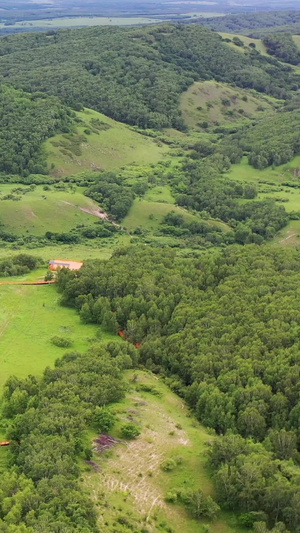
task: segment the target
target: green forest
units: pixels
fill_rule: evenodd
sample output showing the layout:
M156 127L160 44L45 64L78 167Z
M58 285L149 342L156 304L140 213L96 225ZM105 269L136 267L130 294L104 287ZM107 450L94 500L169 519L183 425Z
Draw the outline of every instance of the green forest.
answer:
M297 11L234 15L204 20L210 27L197 24L159 24L142 27L100 27L7 35L0 38L0 360L3 370L0 425L0 530L6 533L219 533L300 533L300 290L300 146L299 131L300 51L292 33L274 32L276 26L300 23ZM217 31L246 33L270 27L260 44L219 35ZM84 263L78 271L62 268L53 273L47 266L52 259Z

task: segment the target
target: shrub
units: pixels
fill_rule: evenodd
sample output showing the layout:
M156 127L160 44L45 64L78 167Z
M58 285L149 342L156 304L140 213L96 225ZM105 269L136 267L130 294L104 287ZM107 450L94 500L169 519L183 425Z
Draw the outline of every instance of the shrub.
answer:
M68 348L72 346L73 342L72 340L65 337L55 336L54 335L51 339L52 344L53 344L56 346L64 348Z
M95 411L94 420L95 425L96 425L98 430L102 432L107 432L114 426L115 422L116 421L115 416L109 409L102 407L97 407Z
M176 461L174 459L168 458L170 459L166 459L161 465L161 469L166 472L167 472L171 471L175 469L177 465Z
M133 439L139 436L140 434L141 433L139 428L133 423L128 423L123 426L122 425L121 431L122 437L128 439Z
M165 500L170 503L176 503L178 496L177 498L177 494L178 493L174 492L171 491L166 494Z

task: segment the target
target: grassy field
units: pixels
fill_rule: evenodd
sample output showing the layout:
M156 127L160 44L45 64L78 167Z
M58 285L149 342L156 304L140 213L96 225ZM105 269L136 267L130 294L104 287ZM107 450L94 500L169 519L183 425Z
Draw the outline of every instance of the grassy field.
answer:
M208 523L207 519L202 522L192 519L181 504L166 503L165 496L172 488L187 487L193 489L200 489L213 496L213 486L206 467L206 456L207 444L212 438L204 428L191 416L180 398L174 394L155 376L150 373L139 371L134 373L134 383L132 379L132 372L128 372L127 377L130 387L126 400L121 404L116 404L114 408L119 420L113 434L116 438L120 438L120 426L133 417L135 422L140 425L142 432L138 438L125 444L120 444L108 453L100 456L95 454L94 459L100 466L100 472L87 471L83 477L83 485L91 494L94 501L100 505L99 520L100 529L110 533L115 531L116 522L122 517L132 524L131 530L149 532L200 533L204 531L202 525ZM210 526L212 532L233 533L241 532L231 515L221 514ZM181 457L181 463L171 472L162 472L161 465L165 459ZM141 392L140 387L146 385L156 393Z
M172 211L185 216L183 217L188 221L199 220L199 217L193 215L184 210L184 209L169 203L161 203L157 201L152 201L136 199L133 204L128 215L123 222L124 227L131 231L139 227L148 230L156 230L159 226L165 216Z
M78 224L91 224L99 219L94 213L98 213L99 207L96 203L83 195L84 188L74 187L73 191L68 188L65 190L58 190L51 186L49 190L44 190L43 186L37 186L32 190L24 194L20 195L20 200L5 199L6 196L10 194L13 189L20 187L24 190L27 186L14 184L8 185L4 185L0 184L0 221L6 230L18 235L28 234L35 235L42 235L47 231L59 232L63 231L67 232ZM13 193L13 196L19 196L19 193Z
M75 310L63 307L58 304L59 295L55 286L11 286L0 285L0 362L1 366L0 383L1 388L10 375L24 377L30 374L40 374L48 365L52 366L55 360L62 355L66 350L51 344L51 338L56 335L70 338L73 342L71 350L86 351L90 345L91 340L99 329L93 325L83 325L80 321L79 317ZM109 340L111 336L103 334L103 340Z
M88 17L82 16L84 17L72 17L54 18L35 20L25 20L16 22L6 27L4 23L0 23L0 29L15 29L40 28L45 30L49 29L64 28L87 27L94 26L130 26L143 24L144 25L162 22L162 20L148 17L100 17L94 16Z
M194 128L197 126L201 128L201 123L206 122L210 125L222 125L228 123L244 122L247 119L251 119L253 116L258 117L264 113L272 111L273 107L270 99L258 95L251 91L237 88L233 88L226 84L213 81L207 81L203 82L195 82L187 91L182 94L180 105L185 123L190 127Z
M77 127L77 131L73 134L60 134L48 140L44 145L44 149L48 155L47 159L51 174L58 177L76 174L86 170L115 170L126 165L138 164L137 165L154 163L162 159L170 151L167 146L150 138L137 133L127 126L93 110L85 109L85 111L76 113L83 123Z

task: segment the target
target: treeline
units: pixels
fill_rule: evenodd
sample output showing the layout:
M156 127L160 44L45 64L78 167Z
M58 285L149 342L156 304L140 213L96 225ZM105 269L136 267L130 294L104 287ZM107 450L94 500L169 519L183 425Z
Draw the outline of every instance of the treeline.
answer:
M31 173L43 174L47 172L46 158L42 151L42 144L45 140L59 132L68 131L72 124L71 113L57 98L47 96L41 93L30 94L2 85L0 89L0 172L25 176Z
M80 471L79 461L90 460L92 452L91 444L84 434L88 427L92 426L97 409L112 402L117 402L123 397L125 390L120 369L132 366L137 363L137 350L128 344L110 343L106 348L99 346L92 348L85 354L70 352L56 362L54 370L47 368L41 378L31 376L23 380L13 377L8 380L4 388L3 413L9 423L8 437L14 441L11 446L12 456L10 471L2 474L0 497L0 529L6 533L33 533L39 531L49 533L65 531L83 533L94 533L98 531L96 514L91 501L78 482Z
M0 276L6 277L13 276L18 276L26 274L35 269L42 264L42 260L40 258L26 254L20 254L0 260Z
M300 394L299 334L300 328L299 295L296 289L300 281L299 252L295 251L252 246L246 248L229 247L223 252L195 259L178 257L172 252L139 247L119 250L108 262L87 262L77 274L63 269L59 274L59 286L64 304L76 307L84 321L101 324L112 332L122 328L131 342L141 342L140 357L146 367L165 376L171 387L186 399L201 421L221 435L231 432L242 436L235 441L220 441L221 452L213 449L212 459L221 504L242 513L251 513L247 520L267 522L270 527L282 520L290 531L298 531L300 517L298 473L295 467L299 462L300 436L299 430ZM255 445L246 439L259 443Z
M120 220L126 216L133 202L134 196L134 192L132 187L128 186L122 177L112 172L108 173L102 173L97 176L93 185L88 188L84 194L100 204L104 211L106 211L112 215L116 220Z
M295 90L299 85L299 79L292 71L273 59L255 54L246 57L227 46L217 34L200 25L174 25L170 24L133 29L96 27L85 29L54 32L50 35L42 34L27 34L3 37L0 41L0 82L12 84L32 93L41 92L57 96L66 104L75 109L81 109L83 105L102 112L115 119L144 128L159 128L171 126L181 129L185 128L179 109L179 95L196 80L215 79L285 98L291 90Z
M266 47L269 54L276 57L281 60L287 63L294 65L298 65L300 62L300 53L296 44L294 41L291 33L276 33L272 34L269 34L263 37L263 42Z
M248 155L249 163L258 169L262 169L271 165L277 166L288 162L296 155L300 153L300 141L298 131L300 112L297 108L297 101L290 101L290 106L296 108L292 111L287 111L283 110L268 118L264 118L255 125L250 127L223 141L223 145L230 151L234 151L233 147L235 143L242 151Z
M218 32L239 33L246 35L252 30L268 28L272 28L278 26L290 25L300 23L300 15L299 11L287 10L280 11L275 11L243 13L234 15L229 15L222 17L201 18L200 23Z

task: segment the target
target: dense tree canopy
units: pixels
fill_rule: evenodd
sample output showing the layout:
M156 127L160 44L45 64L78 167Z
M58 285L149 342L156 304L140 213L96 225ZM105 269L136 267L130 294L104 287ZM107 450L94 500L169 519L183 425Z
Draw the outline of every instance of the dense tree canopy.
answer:
M59 96L64 103L78 109L83 105L101 111L115 119L140 126L158 128L171 125L182 129L183 125L179 110L179 94L190 86L194 80L216 79L220 81L234 82L243 87L249 87L284 98L297 81L297 77L281 65L266 57L246 57L227 46L218 35L203 26L163 25L140 29L102 28L97 27L80 30L59 31L50 36L45 34L30 34L3 37L0 41L0 82L8 83L33 93L37 91Z
M43 378L28 377L24 381L12 376L5 385L3 414L10 422L9 438L13 440L12 449L12 469L1 476L0 505L0 531L17 531L29 533L38 532L49 533L66 531L72 533L94 533L98 531L95 511L91 501L79 485L77 479L80 473L78 459L84 460L90 457L91 448L84 436L84 431L93 420L100 407L119 400L124 396L125 387L122 381L121 369L129 367L137 361L135 348L125 344L121 346L112 343L106 348L97 345L86 354L68 353L62 359L57 361L54 370L46 369Z
M10 87L0 86L0 172L23 175L30 173L44 173L47 169L45 159L41 150L42 143L48 138L61 131L67 131L71 125L70 111L55 97L49 97L41 93L28 94Z
M111 331L124 329L129 340L142 343L141 360L151 370L164 374L173 388L186 399L195 410L199 419L220 434L231 432L241 435L234 461L230 458L213 459L222 501L229 507L247 512L263 511L273 525L279 518L294 532L299 520L298 508L299 488L296 477L289 473L294 461L298 462L300 441L299 424L300 391L299 384L299 295L300 269L299 252L252 246L245 248L229 247L224 252L195 259L179 258L172 252L137 248L121 250L108 262L88 263L77 273L62 271L58 277L63 303L77 307L86 322L96 322ZM243 489L237 479L247 470L250 476ZM260 485L253 484L252 468L260 480ZM263 444L253 446L242 439L250 439ZM279 508L279 498L284 498L285 489L289 495ZM224 492L225 483L231 492ZM219 471L225 461L227 467ZM267 483L269 493L264 492ZM270 496L278 491L277 497Z

